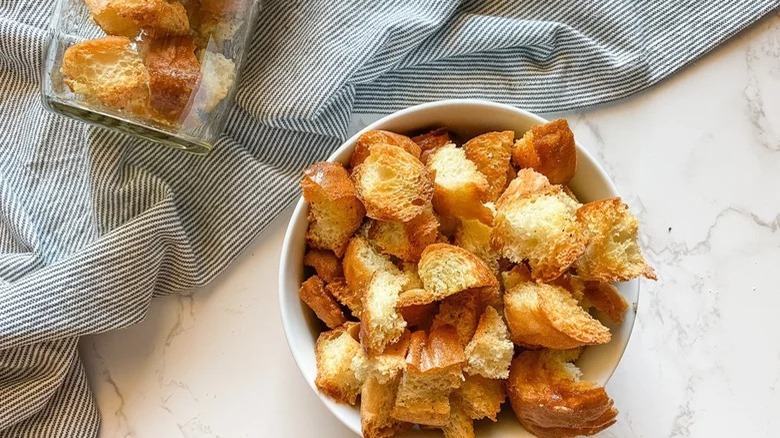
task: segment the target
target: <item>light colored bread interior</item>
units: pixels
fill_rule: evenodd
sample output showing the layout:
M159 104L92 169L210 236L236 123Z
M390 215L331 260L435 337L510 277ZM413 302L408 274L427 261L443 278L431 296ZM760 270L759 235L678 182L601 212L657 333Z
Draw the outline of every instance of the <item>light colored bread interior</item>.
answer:
M330 397L341 403L355 404L357 397L361 390L362 381L351 368L353 357L362 353L361 346L351 333L351 326L357 326L357 323L348 322L343 326L321 333L317 339L315 347L315 355L317 367L317 375L315 382L318 389Z
M331 250L309 249L304 256L304 265L312 267L316 271L317 275L327 283L331 283L343 278L343 271L341 261Z
M469 418L475 420L487 418L493 421L497 421L497 416L501 409L501 405L506 400L505 380L491 379L486 378L479 375L466 375L465 379L459 388L452 393L451 400L456 400L458 405L461 407Z
M362 387L361 396L360 412L362 433L364 438L391 438L398 432L410 427L392 418L391 413L395 403L396 395L401 376L399 375L388 382L382 383L375 377L369 376Z
M206 50L201 50L199 58L201 66L201 81L193 103L193 108L207 112L213 112L217 107L229 93L236 79L236 66L234 61L225 57L223 54Z
M459 341L465 347L473 337L477 327L482 309L478 293L474 289L463 291L445 298L440 302L439 309L433 321L432 328L433 329L447 325L454 327L457 332Z
M514 345L509 339L509 331L501 316L492 306L488 306L480 317L475 334L465 348L467 363L465 370L466 374L477 374L490 379L506 379L509 374L509 367L514 351Z
M424 248L437 240L439 233L439 223L437 218L430 207L425 209L417 216L407 222L399 222L368 220L367 235L373 244L384 253L395 256L403 260L417 262Z
M166 120L175 122L189 109L191 101L194 97L193 93L199 83L200 75L200 64L195 53L196 48L191 37L187 36L152 39L148 42L144 56L144 63L149 73L150 105L157 117Z
M462 146L467 158L475 164L477 168L486 178L488 185L488 200L495 201L505 189L508 182L507 178L510 174L512 149L514 138L514 131L504 131L500 132L491 132L483 134L471 139Z
M437 301L464 290L474 288L490 287L497 288L498 282L495 276L485 263L478 257L464 249L456 246L443 243L437 243L428 246L423 253L419 263L419 275L423 282L425 290L429 295L428 302Z
M383 130L371 130L364 133L356 140L355 147L350 159L350 164L353 169L364 162L366 158L370 155L370 147L376 144L385 144L399 147L419 159L421 151L419 146L407 136Z
M439 148L429 156L427 165L434 177L433 207L437 214L444 216L451 216L463 219L476 219L488 225L492 224L493 214L484 203L489 201L489 193L490 187L486 178L477 168L473 162L467 159L466 155L462 148L457 148L453 143Z
M389 258L379 253L363 235L356 234L349 242L342 261L344 275L351 294L348 300L351 304L346 304L354 314L359 315L362 309L362 298L372 277L378 272L387 272L398 276L402 274Z
M476 220L463 220L458 223L454 237L454 244L474 254L484 261L485 263L496 276L499 272L499 267L498 260L500 256L496 250L491 246L491 239L492 227Z
M421 160L423 163L427 163L428 158L435 150L448 144L453 143L449 132L446 128L441 127L428 132L411 138L421 149Z
M181 2L174 0L85 0L94 20L107 34L128 37L135 37L143 30L145 34L154 37L173 36L183 36L189 34L190 28L187 13Z
M406 326L406 322L397 310L399 296L403 286L403 277L386 271L377 271L370 280L362 298L361 325L360 335L361 343L368 354L373 355L381 353L389 345L397 341L402 335Z

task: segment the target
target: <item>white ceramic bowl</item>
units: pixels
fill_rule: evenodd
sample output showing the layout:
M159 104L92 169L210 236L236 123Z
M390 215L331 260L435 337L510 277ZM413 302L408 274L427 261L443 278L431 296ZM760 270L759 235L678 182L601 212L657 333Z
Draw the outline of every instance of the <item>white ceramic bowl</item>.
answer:
M316 369L314 348L319 326L313 313L299 300L298 290L303 279L303 261L308 204L302 198L296 206L286 233L280 261L279 293L282 321L290 349L306 381L332 413L358 435L361 429L358 408L336 403L315 388ZM378 120L348 140L330 156L329 161L348 162L356 140L363 131L381 129L402 133L415 133L430 128L445 126L460 138L467 139L488 131L513 130L519 137L533 125L547 122L543 118L514 107L482 100L445 100L415 106L395 113ZM587 348L577 363L583 372L583 379L605 384L613 373L627 345L634 322L640 284L635 280L619 285L619 290L631 305L622 324L613 324L603 318L598 318L612 330L612 340L608 344ZM569 185L582 202L617 196L616 188L604 170L584 148L577 144L578 156L577 173ZM493 437L532 436L523 430L513 415L507 402L497 423L481 421L476 423L478 436ZM414 436L441 436L440 432L418 431Z

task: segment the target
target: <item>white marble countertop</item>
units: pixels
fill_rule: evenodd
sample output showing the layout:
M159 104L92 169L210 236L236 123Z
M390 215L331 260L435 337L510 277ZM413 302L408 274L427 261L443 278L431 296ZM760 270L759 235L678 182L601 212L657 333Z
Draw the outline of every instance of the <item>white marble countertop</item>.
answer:
M566 114L577 137L603 164L632 208L642 218L642 245L661 280L643 283L636 326L625 356L607 388L620 411L617 423L600 437L780 437L780 280L780 134L780 16L777 12L673 77L638 95L600 107ZM277 269L283 233L291 212L289 208L213 284L186 297L172 297L155 301L145 322L126 330L84 338L80 347L103 419L102 437L347 437L353 435L330 414L304 382L287 347L280 320L277 295ZM362 115L355 118L355 130L376 118Z

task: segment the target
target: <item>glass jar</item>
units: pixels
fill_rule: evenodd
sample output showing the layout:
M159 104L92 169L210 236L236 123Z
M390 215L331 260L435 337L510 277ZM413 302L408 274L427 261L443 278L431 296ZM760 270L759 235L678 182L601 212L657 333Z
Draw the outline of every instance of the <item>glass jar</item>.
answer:
M44 106L51 111L196 153L207 154L221 132L234 99L239 72L248 49L260 0L59 0L52 20L51 37L44 64L42 92Z

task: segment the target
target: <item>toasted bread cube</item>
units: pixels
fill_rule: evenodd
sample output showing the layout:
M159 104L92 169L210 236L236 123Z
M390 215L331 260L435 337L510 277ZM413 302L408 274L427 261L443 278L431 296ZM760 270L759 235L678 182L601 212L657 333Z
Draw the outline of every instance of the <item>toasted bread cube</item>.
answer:
M401 377L399 374L389 382L382 383L375 377L371 376L366 379L361 392L360 412L362 433L364 438L392 438L396 433L410 427L394 419L390 415L395 404L396 394Z
M565 119L558 119L545 124L535 126L525 133L524 137L516 142L513 154L513 161L519 168L531 168L543 174L554 184L565 184L576 174L577 160L577 155L574 136Z
M527 266L521 263L513 266L510 270L501 273L503 286L504 290L508 290L511 289L520 283L532 281L531 273Z
M402 274L389 258L379 253L366 238L360 235L355 235L350 241L345 252L342 262L344 275L351 294L348 300L351 304L346 305L358 316L362 309L362 298L373 275L377 272L388 272L398 276Z
M456 402L451 402L450 416L446 425L442 427L442 430L445 438L475 438L473 421L467 414L463 408Z
M488 226L477 220L464 220L459 222L454 238L454 244L474 254L484 261L493 273L498 275L499 271L498 259L500 257L498 253L491 245L491 241L492 227Z
M418 266L418 273L424 285L425 290L429 295L427 299L414 304L424 304L428 302L437 301L467 289L488 287L493 288L498 288L498 281L488 266L478 257L464 249L456 246L443 243L436 243L429 246L424 250Z
M340 163L318 162L307 168L304 172L304 177L301 182L304 198L310 202L309 217L309 227L306 234L307 243L313 248L332 250L338 258L343 255L351 237L360 225L365 215L365 210L358 198L355 188L346 171Z
M334 298L326 291L324 282L316 275L303 282L299 292L301 300L309 306L314 311L318 318L324 322L329 328L333 329L345 323L346 319L341 308Z
M577 219L575 215L579 205L565 194L559 186L552 186L541 192L507 202L499 207L491 238L493 245L501 255L516 263L527 260L531 270L532 278L541 281L551 281L565 272L585 250L588 239L584 226Z
M496 201L506 187L508 182L507 178L510 173L511 165L512 146L515 135L513 131L504 131L502 132L491 132L480 135L468 141L463 147L466 157L474 163L479 171L486 177L489 186L488 197L490 201Z
M493 215L491 211L484 203L489 201L489 192L490 188L486 177L480 172L472 161L468 160L464 151L451 144L437 149L429 158L427 165L434 177L433 207L437 214L444 216L451 216L463 219L476 219L488 225L492 225Z
M405 330L399 340L387 346L381 353L373 355L367 355L362 351L353 359L352 368L358 378L365 381L369 376L376 378L382 384L390 382L406 370L406 357L411 338L411 334L409 330Z
M137 51L132 47L130 39L124 37L111 36L82 42L69 46L63 56L61 71L64 77L64 81L73 92L96 100L105 106L143 115L149 111L149 73Z
M189 22L185 8L179 1L159 0L85 0L95 22L109 35L132 37L138 36L142 31L151 37L174 36L183 36L189 34L190 29Z
M428 158L435 150L448 144L453 143L449 131L445 128L441 127L429 132L411 138L421 149L421 160L423 163L427 163Z
M403 262L401 269L401 275L405 278L403 289L404 291L412 289L416 289L423 288L424 286L419 276L417 262Z
M617 323L622 323L629 306L628 303L620 293L616 286L610 283L598 282L585 282L584 291L584 298L590 306L594 307L605 314L613 321Z
M497 421L497 416L506 397L504 380L490 379L477 375L466 375L464 381L460 387L453 392L451 399L454 399L469 418L476 420L484 418L488 418L493 421Z
M395 222L368 220L367 235L374 245L384 253L395 256L405 261L417 262L424 248L437 240L438 236L439 223L431 208L427 208L419 215L407 222Z
M404 281L402 276L385 271L378 271L372 277L362 298L361 324L360 337L364 350L370 355L380 354L389 345L397 341L402 335L406 326L406 322L397 311L397 305Z
M195 53L196 48L190 36L153 39L148 43L144 58L144 63L148 69L150 80L149 84L150 104L156 115L162 119L174 122L189 108L194 91L199 82L201 67Z
M359 318L360 316L360 311L362 308L361 297L353 294L349 288L346 282L343 278L338 278L331 282L326 284L325 287L326 292L342 305L348 308L354 317Z
M575 266L580 277L586 280L609 282L620 281L625 281L641 276L651 279L656 279L655 271L644 260L638 242L638 220L630 212L627 206L617 197L587 203L577 211L577 219L585 224L590 240L581 258L576 262Z
M610 331L581 307L568 291L558 286L525 282L517 285L504 293L504 310L507 323L512 336L512 341L523 346L538 346L555 349L568 349L586 345L603 344L609 342L611 338Z
M465 290L454 295L448 296L441 301L438 312L433 320L432 329L444 326L449 325L455 328L462 346L466 346L475 334L482 309L479 294L474 290Z
M413 140L406 136L388 131L380 130L371 130L362 134L356 141L354 150L351 156L350 164L353 169L364 162L370 154L370 147L377 144L385 144L399 147L419 159L421 151L420 147Z
M229 93L235 83L236 77L236 66L234 61L226 57L221 53L208 50L201 50L199 59L201 66L201 80L200 85L196 93L192 106L193 111L200 111L213 112Z
M361 345L350 333L352 327L358 324L349 322L342 326L320 334L315 345L315 355L317 367L317 375L315 382L318 389L338 402L354 405L357 397L361 390L362 382L351 368L353 357L362 353Z
M412 333L407 359L407 370L402 376L392 414L393 418L406 422L438 427L445 426L448 422L450 414L449 393L461 385L462 379L462 369L465 362L465 357L455 329L449 325L432 330L428 336L423 330Z
M370 146L369 150L370 154L361 164L354 168L353 175L358 195L365 205L368 216L374 219L385 221L407 222L420 215L428 206L433 196L433 184L428 171L418 158L399 147L381 143Z
M533 194L543 192L551 186L547 177L531 169L522 169L517 173L515 178L511 180L508 186L495 203L496 210L501 209L506 205L521 199L526 198Z
M467 363L465 370L466 374L477 374L490 379L506 379L509 374L509 366L514 353L514 345L509 339L509 331L501 316L492 306L488 306L482 314L474 335L465 348Z
M557 351L525 351L513 360L507 386L507 390L511 405L520 422L528 431L541 438L572 437L583 435L592 435L614 424L618 413L604 388L590 382L580 380L580 370L572 363L580 354L581 349Z
M344 276L341 262L337 256L332 251L316 249L309 249L304 256L304 265L312 267L316 271L317 275L327 283L331 283L343 278Z

